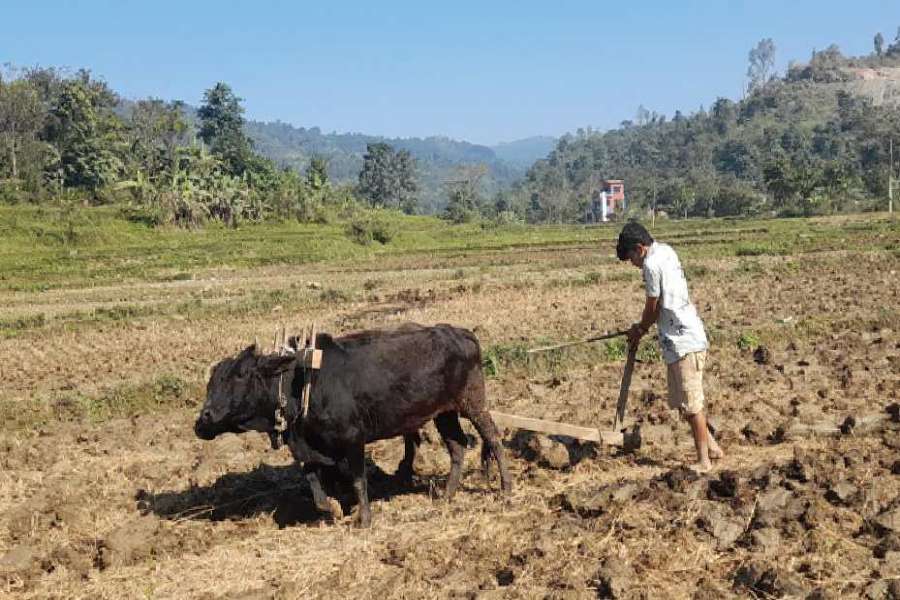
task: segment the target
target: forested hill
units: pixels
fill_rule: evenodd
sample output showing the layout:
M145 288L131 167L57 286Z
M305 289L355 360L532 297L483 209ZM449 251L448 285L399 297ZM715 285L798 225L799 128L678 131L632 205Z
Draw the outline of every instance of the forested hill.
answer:
M552 146L531 143L530 139L503 145L503 149L512 151L501 159L490 147L435 136L424 138L387 138L359 133L322 133L318 127L304 128L278 121L274 122L248 121L244 127L256 150L280 165L304 171L314 155L326 159L329 178L337 182L355 182L362 167L367 144L383 142L398 150L408 150L416 160L421 181L420 196L420 208L425 213L437 213L446 201L442 183L453 179L457 170L463 166L484 165L488 171L482 179L482 193L490 196L521 178L527 168L537 159L545 156Z
M534 136L518 140L496 144L490 148L499 159L516 166L526 169L539 159L546 157L553 149L557 142L557 138L548 136Z
M775 46L767 39L751 52L748 91L742 100L716 99L708 107L689 114L677 112L671 119L640 107L635 120L623 122L619 128L603 133L583 132L562 137L552 152L533 166L511 197L513 209L534 221L570 221L582 219L592 192L603 178L624 178L633 216L655 203L672 216L772 214L805 215L886 208L890 141L900 147L900 31L894 43L885 45L882 35L876 36L874 53L861 57L844 57L835 45L814 54L807 64L792 64L783 76L773 76Z

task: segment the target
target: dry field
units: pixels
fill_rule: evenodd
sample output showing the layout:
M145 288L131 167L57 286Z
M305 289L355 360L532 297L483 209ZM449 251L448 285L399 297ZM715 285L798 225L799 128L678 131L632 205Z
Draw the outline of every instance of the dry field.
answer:
M0 338L0 596L15 598L618 598L843 597L900 598L900 311L900 224L881 217L791 223L797 252L769 253L758 249L783 243L764 227L742 234L740 222L706 236L683 229L669 241L681 252L693 294L712 339L706 393L727 456L711 477L696 479L681 468L693 455L687 426L665 408L665 369L651 346L644 347L632 386L628 423L640 423L645 444L635 453L505 432L515 489L508 497L498 495L498 480L484 481L471 448L462 489L449 505L437 497L450 463L436 433L427 431L412 487L398 486L391 476L403 451L396 439L369 446L373 526L366 531L351 528L351 486L334 489L349 516L337 523L320 518L286 449L272 452L265 437L254 433L201 442L192 433L207 365L258 338L269 343L283 323L293 330L312 320L333 334L411 322L448 322L474 329L483 344L492 409L601 428L610 427L624 361L621 346L613 343L525 360L522 350L553 340L568 340L626 326L637 317L642 301L639 272L613 258L610 229L597 230L602 244L577 243L476 251L412 252L354 261L248 268L210 267L182 280L87 284L47 290L0 291L0 319L18 328ZM849 415L858 421L838 435L789 435L800 424L843 423ZM733 243L750 236L754 245L735 253ZM860 418L867 415L888 415L875 427Z

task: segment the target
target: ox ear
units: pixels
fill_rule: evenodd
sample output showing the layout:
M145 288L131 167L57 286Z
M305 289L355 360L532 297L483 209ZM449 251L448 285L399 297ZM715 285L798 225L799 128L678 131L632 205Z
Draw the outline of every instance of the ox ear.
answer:
M272 377L288 370L293 367L296 362L296 356L292 355L288 355L282 356L278 355L262 356L257 364L260 373L265 377Z
M244 348L234 356L235 361L239 361L247 357L254 356L258 353L257 352L258 344L254 343Z

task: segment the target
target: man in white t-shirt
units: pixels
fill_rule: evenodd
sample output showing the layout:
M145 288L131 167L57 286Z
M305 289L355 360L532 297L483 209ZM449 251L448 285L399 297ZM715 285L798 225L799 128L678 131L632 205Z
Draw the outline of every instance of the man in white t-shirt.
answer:
M637 222L628 222L618 237L617 255L620 260L629 260L634 266L641 268L646 292L646 301L640 322L633 325L628 333L629 345L636 346L654 323L658 325L659 339L663 358L667 365L668 395L669 407L679 410L690 424L696 447L698 462L692 469L701 473L710 471L712 467L710 459L720 459L724 454L708 429L705 413L702 379L708 345L703 323L690 299L684 273L675 251L668 245L654 241L647 230Z

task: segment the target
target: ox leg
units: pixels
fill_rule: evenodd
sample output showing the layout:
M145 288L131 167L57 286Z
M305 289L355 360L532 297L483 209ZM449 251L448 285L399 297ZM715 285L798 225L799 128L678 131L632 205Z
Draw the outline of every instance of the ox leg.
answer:
M471 415L467 415L482 439L482 461L486 463L488 456L492 456L497 462L501 480L501 487L504 492L511 492L512 484L500 442L500 436L495 424L487 411L482 410ZM483 464L486 474L489 470L487 464Z
M312 492L314 504L318 510L331 516L335 521L340 520L343 516L343 512L341 506L335 499L328 497L323 488L320 476L320 467L312 465L304 465L303 470Z
M436 416L434 421L450 455L451 461L451 467L445 490L445 497L447 501L451 500L457 489L460 481L464 455L467 441L465 434L462 429L457 412L445 412Z
M410 482L414 474L413 466L417 449L421 441L421 437L419 433L415 432L416 433L403 435L405 444L404 455L396 471L396 475L402 482Z
M354 524L358 527L366 528L370 526L371 522L371 514L367 491L367 483L365 467L365 447L363 443L350 449L347 455L352 478L353 478L353 486L357 496L358 504L358 511L355 517Z

